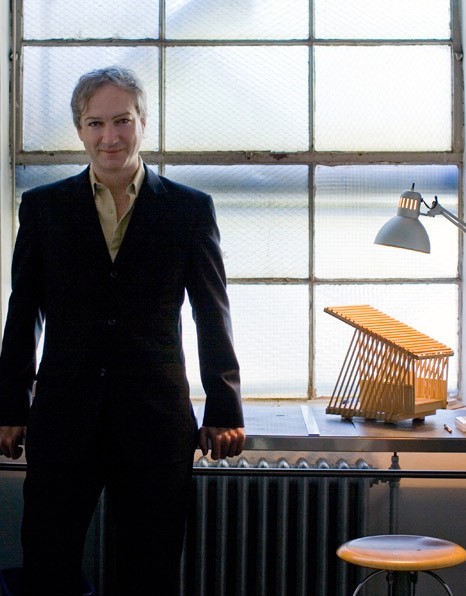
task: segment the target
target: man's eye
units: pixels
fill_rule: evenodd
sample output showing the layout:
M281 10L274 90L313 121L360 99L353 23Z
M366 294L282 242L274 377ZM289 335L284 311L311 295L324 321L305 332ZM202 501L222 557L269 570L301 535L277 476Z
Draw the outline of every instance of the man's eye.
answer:
M88 126L91 127L98 127L101 123L98 121L92 121L90 122L89 122Z
M118 119L118 123L123 124L127 124L131 121L127 118L124 118L119 120Z

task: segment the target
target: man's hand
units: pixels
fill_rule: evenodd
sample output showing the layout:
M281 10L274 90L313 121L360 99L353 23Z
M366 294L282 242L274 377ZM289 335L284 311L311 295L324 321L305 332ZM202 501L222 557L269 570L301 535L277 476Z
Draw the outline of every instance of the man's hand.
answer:
M18 459L23 454L23 448L19 446L26 434L26 426L0 426L0 454L13 459Z
M222 459L239 455L243 450L246 436L243 428L222 428L202 426L199 431L199 446L204 456L208 454L209 446L211 449L211 457L215 460Z

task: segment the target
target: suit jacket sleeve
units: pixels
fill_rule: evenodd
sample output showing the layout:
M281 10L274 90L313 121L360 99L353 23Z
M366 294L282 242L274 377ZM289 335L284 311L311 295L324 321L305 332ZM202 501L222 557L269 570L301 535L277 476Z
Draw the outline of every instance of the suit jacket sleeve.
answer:
M239 366L234 350L228 297L226 291L226 279L220 246L220 236L216 221L214 208L211 196L202 202L192 241L192 258L189 264L187 289L192 308L197 331L201 378L206 394L206 403L203 424L209 426L235 428L244 426L241 404Z
M40 282L42 275L40 263L40 250L37 237L33 212L34 202L26 192L22 200L19 213L20 225L13 254L12 275L12 290L9 302L8 314L4 331L0 359L0 425L15 426L22 426L26 424L30 403L33 384L36 372L36 349L43 327L43 314L40 307Z

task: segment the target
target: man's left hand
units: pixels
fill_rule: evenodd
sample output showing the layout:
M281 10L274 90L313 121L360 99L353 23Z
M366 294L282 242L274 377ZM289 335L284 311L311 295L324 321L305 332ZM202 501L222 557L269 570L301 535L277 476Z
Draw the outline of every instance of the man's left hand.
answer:
M212 459L217 460L240 455L244 447L246 435L243 428L227 428L202 426L199 431L199 446L204 456L207 455L210 446Z

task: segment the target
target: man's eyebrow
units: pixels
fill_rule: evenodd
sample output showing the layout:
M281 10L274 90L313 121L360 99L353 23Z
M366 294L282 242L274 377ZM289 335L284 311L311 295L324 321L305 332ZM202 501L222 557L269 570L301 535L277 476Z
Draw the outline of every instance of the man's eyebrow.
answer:
M130 116L132 114L129 111L124 113L116 115L111 117L112 120L126 116ZM87 116L86 118L85 116L85 121L94 120L101 120L105 119L99 116Z

